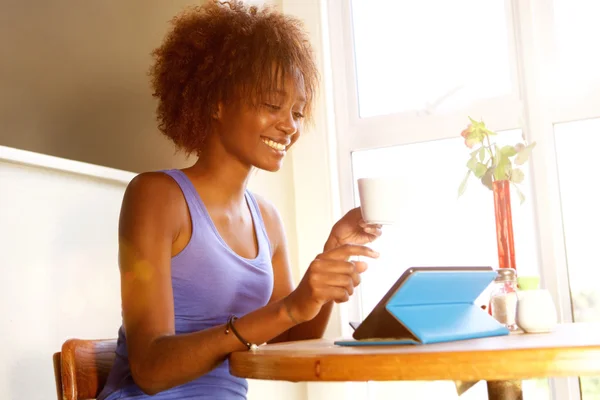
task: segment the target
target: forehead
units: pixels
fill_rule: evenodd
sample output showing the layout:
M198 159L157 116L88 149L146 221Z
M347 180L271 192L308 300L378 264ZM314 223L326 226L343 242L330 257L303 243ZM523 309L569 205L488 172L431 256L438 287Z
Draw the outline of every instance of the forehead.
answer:
M271 86L270 94L293 99L293 100L305 103L306 101L305 85L304 78L300 73L284 73L283 76L276 77Z
M237 91L234 87L233 97L243 101L248 101L255 106L264 101L290 101L303 106L308 103L307 96L308 95L304 77L297 68L272 63L268 68L258 69L248 76L244 83L243 82Z

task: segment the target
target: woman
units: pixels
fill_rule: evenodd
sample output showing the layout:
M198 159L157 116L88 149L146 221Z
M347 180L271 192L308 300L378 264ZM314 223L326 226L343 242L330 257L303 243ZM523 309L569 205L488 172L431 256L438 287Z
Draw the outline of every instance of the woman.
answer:
M381 227L362 224L359 209L352 210L335 224L322 252L312 261L298 287L293 289L284 233L279 215L271 204L245 189L254 167L269 171L279 171L286 153L300 136L305 117L310 119L317 82L317 72L308 40L297 21L266 8L249 7L235 0L227 3L211 2L203 7L189 9L174 19L172 30L156 51L151 74L160 130L181 149L198 155L198 161L188 169L143 173L132 180L124 195L119 226L123 324L119 332L116 361L100 399L173 399L246 399L247 382L228 373L227 355L263 343L322 337L334 302L347 302L367 265L362 262L348 262L351 256L378 257L376 253L364 245L381 235Z

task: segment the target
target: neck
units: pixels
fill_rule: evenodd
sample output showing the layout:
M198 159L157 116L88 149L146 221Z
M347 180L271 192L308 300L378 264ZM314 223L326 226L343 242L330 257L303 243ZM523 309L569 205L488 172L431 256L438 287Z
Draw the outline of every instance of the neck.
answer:
M232 155L227 153L221 146L211 146L211 148L201 153L196 163L185 170L202 192L203 200L224 205L229 204L235 205L245 201L244 193L250 178L253 167L245 165Z

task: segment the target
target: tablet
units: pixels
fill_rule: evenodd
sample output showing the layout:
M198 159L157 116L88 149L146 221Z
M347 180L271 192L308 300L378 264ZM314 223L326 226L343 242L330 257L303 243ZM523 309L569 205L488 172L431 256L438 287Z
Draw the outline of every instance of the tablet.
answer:
M494 335L508 334L508 330L473 303L498 275L490 266L474 267L412 267L406 270L382 298L361 324L351 323L354 329L353 340L335 342L341 345L367 345L425 343Z

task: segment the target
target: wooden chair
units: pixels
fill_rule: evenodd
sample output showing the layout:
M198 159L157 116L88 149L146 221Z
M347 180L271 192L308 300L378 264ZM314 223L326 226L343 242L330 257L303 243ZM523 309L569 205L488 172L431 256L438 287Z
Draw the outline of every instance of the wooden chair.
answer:
M58 400L74 400L95 399L104 386L115 358L116 340L91 340L69 339L62 346L61 352L55 353L53 357L57 394Z

